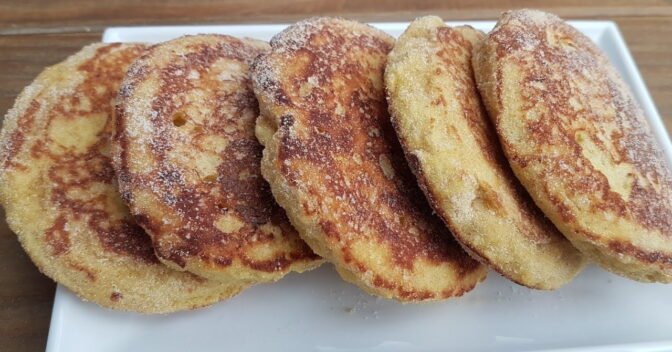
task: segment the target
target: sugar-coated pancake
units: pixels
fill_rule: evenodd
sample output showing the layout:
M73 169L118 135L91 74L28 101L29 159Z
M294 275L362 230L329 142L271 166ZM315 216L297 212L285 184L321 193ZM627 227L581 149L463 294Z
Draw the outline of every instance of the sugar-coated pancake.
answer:
M23 247L40 270L81 297L105 307L147 313L162 313L205 306L238 293L243 287L205 280L194 275L173 270L160 263L154 255L149 237L135 224L118 194L110 158L109 140L114 98L129 64L147 48L139 44L92 44L62 62L45 70L22 92L5 118L0 138L0 199L5 209L9 226L17 235Z
M630 91L606 57L590 39L554 15L532 10L518 10L504 13L496 26L476 52L473 62L478 86L495 125L504 151L515 173L537 204L567 238L588 257L612 272L640 281L672 282L672 174L642 112Z
M153 46L131 66L120 91L117 103L117 122L114 143L114 164L118 174L121 193L139 223L150 235L158 257L169 266L215 280L254 283L278 280L291 271L301 272L315 267L322 262L300 238L289 222L283 210L274 201L267 183L260 174L261 146L254 136L255 119L258 115L258 105L251 88L248 66L257 55L268 49L266 42L239 39L221 35L200 35L183 37Z
M472 47L484 38L484 34L469 27L449 28L439 17L429 16L414 20L397 41L388 58L385 75L385 80L390 112L394 126L411 168L434 210L445 222L460 243L483 262L506 277L522 285L542 289L555 289L570 281L583 268L584 258L537 208L513 175L503 155L494 131L482 106L473 76L471 65Z
M338 18L312 18L291 26L271 39L271 51L262 55L255 61L252 74L255 94L259 100L261 113L257 123L256 135L265 147L262 160L262 174L269 181L273 194L303 238L316 252L334 264L343 278L356 284L369 293L406 302L441 299L466 293L485 277L486 269L462 250L439 219L433 215L407 165L389 119L383 85L383 73L387 55L395 42L390 36L370 26Z

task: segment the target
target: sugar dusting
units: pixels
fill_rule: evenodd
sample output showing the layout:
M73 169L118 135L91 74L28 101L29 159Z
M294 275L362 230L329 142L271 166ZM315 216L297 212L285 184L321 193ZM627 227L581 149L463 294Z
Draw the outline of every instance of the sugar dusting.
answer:
M672 232L672 174L643 114L632 94L607 58L591 40L555 16L538 11L522 10L506 13L491 34L484 48L493 51L493 77L483 78L497 84L481 84L486 94L500 100L512 98L502 80L504 67L517 67L523 79L519 91L523 100L527 130L533 138L524 141L532 153L525 152L510 141L505 142L518 165L531 173L524 177L542 183L534 189L543 190L532 196L553 199L547 211L554 217L573 224L574 229L566 235L591 234L591 239L580 236L582 241L598 240L610 244L609 249L599 249L603 261L619 262L630 256L641 262L640 269L654 275L660 271L646 263L662 263L672 252L669 236ZM582 224L575 219L591 217L590 224ZM613 221L616 216L621 220L617 223ZM623 243L635 244L626 248Z

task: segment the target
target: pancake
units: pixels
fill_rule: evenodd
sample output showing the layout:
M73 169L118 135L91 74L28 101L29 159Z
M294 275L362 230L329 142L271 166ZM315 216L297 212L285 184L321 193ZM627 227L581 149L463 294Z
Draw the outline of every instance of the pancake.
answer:
M5 118L0 138L0 199L5 209L8 223L33 261L43 273L71 290L84 299L105 307L147 313L162 313L205 306L238 293L243 287L205 280L194 275L168 269L155 258L149 237L133 221L117 192L109 154L110 123L113 109L112 103L129 64L146 49L141 44L93 44L40 74L33 83L24 89Z
M645 117L631 93L610 62L591 40L554 15L532 10L521 10L504 13L495 28L476 52L473 63L480 92L493 120L504 151L516 175L538 205L557 227L578 249L607 270L640 281L672 282L672 175L659 146L653 138Z
M385 74L385 82L392 121L410 166L432 207L445 222L457 239L468 251L502 275L521 285L541 289L555 289L570 281L583 267L583 257L540 211L518 183L501 151L497 138L480 101L471 66L472 47L484 38L484 34L470 27L449 28L439 17L429 16L414 20L398 40L388 58Z
M267 43L218 35L185 36L154 46L132 65L119 93L117 105L117 131L114 141L114 163L122 195L139 224L148 232L160 260L175 269L188 271L206 278L226 282L258 283L277 280L291 271L301 272L315 267L322 262L300 238L289 222L283 210L274 201L267 184L261 176L259 168L262 148L254 136L254 123L259 111L248 74L248 66L255 57L268 48Z
M435 300L464 294L485 278L486 269L464 252L438 218L433 215L407 166L387 113L383 83L383 73L387 55L393 44L393 39L379 30L356 22L333 18L312 18L291 26L271 39L271 51L256 59L252 73L254 90L260 104L261 114L257 121L256 136L265 147L262 160L262 175L269 181L273 194L303 238L315 252L334 264L341 276L369 293L406 302Z

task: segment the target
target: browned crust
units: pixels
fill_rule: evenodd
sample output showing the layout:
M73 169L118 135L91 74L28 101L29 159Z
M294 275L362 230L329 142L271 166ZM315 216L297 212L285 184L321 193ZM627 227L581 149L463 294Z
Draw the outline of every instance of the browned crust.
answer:
M139 224L150 233L158 256L164 261L209 278L225 280L234 279L261 281L276 280L291 270L303 271L319 264L319 258L301 241L282 210L274 201L267 184L260 175L261 147L253 135L254 118L258 115L257 102L252 92L246 70L253 59L267 48L266 43L240 40L229 36L204 35L184 37L153 47L131 67L119 95L117 105L117 133L115 140L120 188ZM216 153L218 165L214 174L203 175L196 169L197 157L213 155L208 139L214 136L225 140L226 147ZM235 231L226 232L216 224L224 217L241 224ZM222 63L241 66L228 77L220 77L231 72L226 69L217 77L214 73ZM269 246L274 252L259 259L252 256L251 249ZM128 167L139 158L147 158L150 165L139 172ZM131 155L129 150L137 150L144 142L149 144L148 155ZM141 192L150 193L151 203L140 202L136 199ZM137 91L152 80L157 83L147 92ZM205 94L208 98L197 105L189 100ZM151 103L148 109L142 107L145 103L143 94L148 94ZM194 159L185 162L175 161L181 154ZM135 130L139 126L145 128L145 135L139 136ZM277 234L263 230L264 226L271 226Z
M334 263L344 278L375 294L407 301L441 299L466 292L484 277L484 269L464 253L438 218L434 217L407 166L387 113L382 82L385 59L394 42L390 37L370 27L347 20L328 18L315 18L295 24L272 39L271 52L260 56L253 66L254 89L261 106L261 116L257 123L257 136L266 147L262 164L262 173L269 181L275 197L285 209L301 235L315 251ZM428 266L441 267L447 277L455 274L454 286L431 290L411 287L390 272L422 276L422 269L417 269L421 262ZM388 268L383 269L372 265L370 255L382 255L381 261L389 260ZM358 245L371 249L367 254L358 251Z
M107 138L100 138L83 152L72 152L54 151L53 141L47 136L39 136L38 141L30 145L30 156L32 160L43 158L49 159L52 165L48 170L45 181L50 183L53 188L48 202L59 205L61 215L55 221L45 234L45 239L53 249L53 255L65 254L70 248L69 232L64 229L71 214L89 219L92 230L98 235L103 248L125 256L132 256L143 262L150 263L157 263L149 239L138 226L130 222L120 222L111 227L108 221L109 215L101 206L98 199L84 201L72 198L68 193L75 189L84 190L98 183L113 184L113 172L109 157L100 152L108 143ZM74 114L109 114L111 108L110 103L116 95L116 87L120 86L127 66L146 49L144 45L131 45L124 47L120 43L98 46L93 56L80 63L75 70L87 78L72 90L76 94L64 95L65 103L75 105L82 99L87 99L90 109L71 113ZM43 97L36 97L30 104L27 110L17 118L17 127L2 141L2 157L3 173L15 169L28 169L31 165L15 160L18 154L25 151L23 147L28 133L35 133L38 128L36 119ZM46 117L46 121L38 121L45 126L53 125L55 119L60 118L67 114L63 105L57 103ZM99 92L95 87L104 87Z
M642 281L672 281L672 243L669 239L672 232L672 175L641 111L631 93L608 60L588 38L555 16L532 10L505 12L474 60L480 88L500 136L504 150L516 173L535 200L565 235L577 246L609 270ZM504 106L504 65L517 68L521 77L516 94L521 96L519 115L526 132L520 139L513 139L507 124L512 122L501 117L513 107ZM600 230L587 223L603 220ZM523 151L523 146L533 148L535 152ZM653 266L646 258L657 258ZM536 113L534 119L524 117ZM551 150L558 155L550 157Z

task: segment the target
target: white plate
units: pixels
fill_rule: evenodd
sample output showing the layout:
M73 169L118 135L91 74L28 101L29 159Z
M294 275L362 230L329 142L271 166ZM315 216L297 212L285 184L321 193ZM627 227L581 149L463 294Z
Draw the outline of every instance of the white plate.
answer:
M56 293L47 348L48 352L107 351L263 351L276 350L299 351L407 351L411 350L504 351L570 349L598 351L660 351L672 349L672 286L638 283L615 276L595 267L590 267L568 286L554 292L541 292L520 287L491 272L487 281L463 297L440 303L405 305L368 296L355 287L340 280L331 266L327 265L303 275L293 274L277 283L253 287L234 298L206 309L162 316L146 316L107 310L81 301L60 285ZM644 109L654 131L672 160L672 148L664 127L616 25L611 22L571 22L599 44L620 71ZM158 42L189 33L220 33L268 39L286 25L255 25L250 26L160 27L110 28L105 31L102 41L135 41ZM408 23L382 23L374 25L394 35L400 34ZM492 28L494 22L466 22L484 31Z

